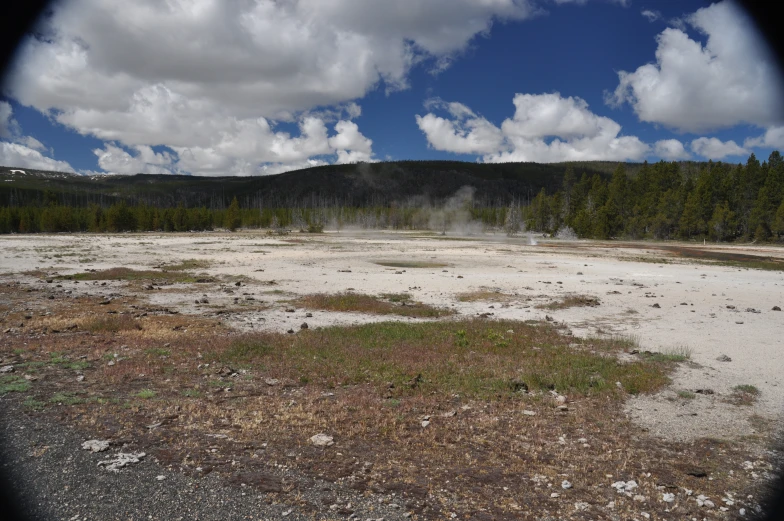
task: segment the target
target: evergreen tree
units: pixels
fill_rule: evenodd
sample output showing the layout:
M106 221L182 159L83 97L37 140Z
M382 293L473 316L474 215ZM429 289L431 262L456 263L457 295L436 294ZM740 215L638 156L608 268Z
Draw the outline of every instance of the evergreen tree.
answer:
M227 210L225 214L224 222L224 226L229 230L233 232L237 230L241 224L240 210L238 201L236 197L234 197Z

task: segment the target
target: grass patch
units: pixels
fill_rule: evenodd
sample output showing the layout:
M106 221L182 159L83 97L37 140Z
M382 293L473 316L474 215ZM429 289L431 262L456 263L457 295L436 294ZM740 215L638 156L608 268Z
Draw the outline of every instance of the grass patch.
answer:
M94 318L83 324L83 328L93 333L116 333L122 331L142 330L142 327L138 320L129 315L111 315L107 316Z
M155 397L157 393L153 390L149 389L143 389L134 395L138 398L143 399L150 399Z
M743 385L739 385L734 387L731 394L726 397L724 401L733 405L742 406L751 406L757 401L761 393L759 389L753 385L745 384Z
M182 395L186 397L193 398L198 398L202 396L202 392L196 389L186 389L182 391Z
M478 290L476 291L460 293L456 295L458 301L463 302L488 301L507 301L514 297L496 290Z
M28 396L23 402L22 406L36 411L40 411L44 409L46 405L46 403L36 399L32 396Z
M600 305L600 301L598 298L585 295L570 295L561 299L549 303L535 306L539 309L556 310L565 309L575 307L595 307Z
M384 293L379 296L384 299L394 303L407 302L411 300L411 295L407 293Z
M303 308L342 312L357 312L387 315L391 314L410 317L431 318L436 318L453 314L453 310L438 308L420 303L403 300L398 303L390 302L374 296L349 292L333 294L316 294L303 296L293 302ZM395 296L401 298L402 293Z
M52 404L63 405L76 405L84 403L85 400L75 395L75 393L65 392L58 392L51 396L47 401Z
M145 354L146 353L153 356L169 356L171 355L171 351L167 349L161 348L150 348L145 350Z
M78 273L71 275L65 275L57 277L59 279L68 280L93 281L163 281L183 283L206 282L210 282L214 280L207 276L199 276L183 271L168 271L138 270L122 267L118 267L105 270Z
M691 400L696 398L696 394L694 392L683 390L677 392L678 397L683 399L687 399Z
M373 261L373 263L384 267L403 268L440 268L449 267L450 265L445 263L424 261Z
M24 392L30 389L31 384L23 378L13 375L2 375L0 378L0 396L13 392Z
M171 272L172 271L185 271L210 268L211 264L209 261L200 259L185 259L176 264L162 266L161 268L165 271Z
M761 393L759 389L755 385L745 384L743 385L734 386L733 390L737 392L741 392L750 394L758 397Z
M369 384L385 387L391 382L396 395L426 394L453 395L488 399L503 395L511 395L521 388L537 391L556 390L573 394L587 395L620 393L614 383L619 381L627 392L634 394L652 392L669 382L667 375L670 365L654 360L643 360L622 364L614 357L569 347L569 340L548 324L533 326L511 321L490 322L479 320L466 320L458 322L434 322L413 324L390 322L349 327L335 327L301 332L294 337L282 334L262 333L235 340L223 353L212 353L221 362L243 361L277 377L285 377L328 387Z
M680 346L675 348L669 349L662 352L647 352L643 353L643 357L660 362L674 362L678 363L688 361L691 357L691 349L684 346Z

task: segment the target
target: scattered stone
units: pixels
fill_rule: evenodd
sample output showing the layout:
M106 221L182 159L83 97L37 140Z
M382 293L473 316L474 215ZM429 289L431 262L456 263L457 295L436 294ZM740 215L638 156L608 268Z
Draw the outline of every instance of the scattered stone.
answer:
M452 410L442 414L441 416L447 418L451 417L455 417L457 413L455 410Z
M697 389L696 388L695 393L699 394L708 395L712 395L714 394L714 390L706 388L707 389Z
M556 404L561 405L563 405L567 403L567 397L563 395L557 395L555 398L555 400Z
M312 313L308 312L310 313L306 313L305 317L308 318L312 318L313 314L312 316Z
M635 480L625 481L620 481L614 482L611 487L616 489L620 493L626 492L630 492L638 487L638 485Z
M665 502L670 503L674 502L676 496L672 493L664 493L661 499Z
M431 420L422 420L421 423L422 428L425 428L429 426L431 422L429 421Z
M568 409L568 406L564 405L559 405L558 407L557 405L557 410L561 412L566 412L570 409Z
M742 321L737 321L734 323L739 324L744 324L744 322Z
M160 475L156 476L156 478L157 481L162 481L166 479L166 476L164 475Z
M107 364L107 366L113 366L115 365L115 361L114 360L110 360Z
M309 439L312 444L316 446L327 447L325 446L330 446L334 444L334 437L321 433L320 433L313 436Z
M79 375L76 377L76 381L79 382L83 382L85 378L85 376L83 375Z
M107 471L118 473L120 469L132 464L139 463L147 454L143 452L135 453L123 453L119 453L112 459L105 460L98 463L98 466L105 466Z
M85 450L89 450L94 453L102 452L108 449L110 445L109 441L93 439L94 440L88 440L82 443L82 448Z
M458 275L457 278L460 279L465 278L461 275Z
M727 305L726 308L732 310L736 309L737 308L733 305Z
M583 272L579 272L578 270L577 275L583 275Z
M715 359L718 361L723 362L730 362L733 360L728 356L723 354Z
M242 283L239 281L238 281L233 284L237 287L241 287Z
M638 494L633 496L633 501L638 502L646 502L647 500L647 498L643 495Z
M546 321L549 321L550 322L554 321L553 317L552 317L548 315L545 316Z
M0 374L5 374L14 372L15 370L13 365L8 365L0 368Z
M653 308L657 308L658 309L662 307L657 303L654 303L652 306Z
M294 334L294 330L292 329L290 329L286 332L289 334Z
M778 306L773 306L772 311L781 311L781 308Z
M524 415L529 416L535 416L536 414L536 412L531 410L524 410L523 413Z
M300 328L304 330L309 328L308 324L305 322L303 322L300 327Z
M572 483L567 480L563 480L561 484L562 489L567 490L572 488L573 487Z

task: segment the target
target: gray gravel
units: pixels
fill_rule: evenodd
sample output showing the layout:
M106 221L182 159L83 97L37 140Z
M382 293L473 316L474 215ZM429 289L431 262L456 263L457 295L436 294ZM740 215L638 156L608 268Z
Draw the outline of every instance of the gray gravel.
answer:
M329 505L323 506L324 513L303 513L287 503L270 504L272 497L249 488L228 484L215 474L195 478L165 469L148 456L116 473L104 470L97 463L121 451L132 451L133 447L122 449L114 446L106 452L94 453L80 448L86 437L62 425L48 414L28 414L12 396L0 397L0 435L2 442L2 472L10 476L21 501L19 507L32 519L61 520L65 521L112 520L132 521L141 520L259 520L349 519L349 515L330 511ZM334 483L318 483L301 494L315 504L321 504L322 495L338 496L353 503L353 519L406 519L404 511L389 504L392 498L380 496L363 497L350 491L338 490Z

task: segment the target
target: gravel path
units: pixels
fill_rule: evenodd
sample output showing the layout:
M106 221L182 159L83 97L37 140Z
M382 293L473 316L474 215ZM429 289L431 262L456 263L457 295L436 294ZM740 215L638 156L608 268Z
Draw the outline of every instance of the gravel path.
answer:
M232 486L222 482L219 476L210 474L202 478L193 478L167 470L148 457L114 474L96 465L121 450L118 446L100 454L81 449L81 444L88 439L45 414L27 414L12 397L0 397L0 438L2 442L2 472L12 483L22 515L19 519L76 521L99 520L103 521L170 520L253 520L282 519L294 521L308 519L405 519L407 515L386 497L363 497L339 490L331 483L318 483L309 490L301 491L302 497L314 504L323 504L322 495L337 496L354 504L353 514L331 512L328 504L323 506L325 514L305 514L286 503L268 504L270 497L248 487ZM9 510L5 510L2 519L15 518ZM132 452L133 448L126 448L123 452Z

